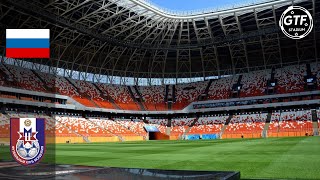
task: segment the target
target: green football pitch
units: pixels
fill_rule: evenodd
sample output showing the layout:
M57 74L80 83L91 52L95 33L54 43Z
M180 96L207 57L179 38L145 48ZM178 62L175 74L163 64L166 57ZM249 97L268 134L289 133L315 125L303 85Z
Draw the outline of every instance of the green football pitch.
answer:
M242 179L258 179L262 178L283 179L320 179L320 137L299 137L291 138L246 139L240 139L188 141L158 141L136 142L108 143L78 144L59 144L55 146L55 162L58 164L68 164L115 167L148 168L159 169L188 170L236 171L240 171ZM10 159L9 147L1 147L1 159ZM49 157L53 155L52 146L48 146L44 161L50 161Z

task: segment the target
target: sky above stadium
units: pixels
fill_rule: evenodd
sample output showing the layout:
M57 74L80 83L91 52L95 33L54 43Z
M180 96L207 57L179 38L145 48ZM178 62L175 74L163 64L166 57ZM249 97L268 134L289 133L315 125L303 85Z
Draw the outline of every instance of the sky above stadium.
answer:
M234 5L238 5L243 3L254 2L253 0L252 1L244 0L149 0L153 3L161 7L171 10L186 11L198 10L210 8L216 9L214 8L222 8L226 6L229 7Z

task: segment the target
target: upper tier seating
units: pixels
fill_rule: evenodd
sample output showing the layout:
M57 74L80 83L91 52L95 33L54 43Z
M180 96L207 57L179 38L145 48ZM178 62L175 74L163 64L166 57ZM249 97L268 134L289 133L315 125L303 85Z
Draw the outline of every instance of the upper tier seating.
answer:
M304 91L304 77L306 73L306 65L296 65L292 66L288 66L280 69L276 69L275 74L275 79L279 80L278 81L276 88L276 92L281 94L286 93L291 93L300 92Z
M115 85L101 84L97 84L97 85L101 90L106 92L115 102L119 107L125 110L141 110L131 97L129 92L126 86Z
M122 85L97 84L98 88L90 82L71 80L76 87L73 86L66 78L45 73L39 72L35 73L28 69L10 65L6 65L7 69L1 65L0 76L0 85L10 85L3 77L10 74L17 83L11 83L12 86L33 91L40 91L45 92L53 90L60 94L71 97L85 106L92 107L98 107L114 109L114 104L107 100L110 96L120 108L126 110L141 110L139 105L131 96L126 86ZM275 69L275 77L278 81L277 85L275 89L277 93L294 93L304 91L304 77L306 73L306 64L300 65L289 66L282 68ZM176 102L172 104L172 110L181 110L191 103L197 100L198 96L204 92L209 82L206 81L202 82L197 82L186 84L176 84L175 93ZM264 91L266 87L266 82L270 77L270 70L251 72L243 75L241 82L244 86L240 93L240 97L259 96L264 95ZM164 103L165 99L165 85L160 86L138 87L143 99L143 103L147 110L155 110L162 111L167 109L168 104ZM238 80L238 76L232 76L219 79L213 81L208 91L208 96L209 100L217 100L230 98L231 87ZM311 72L317 75L318 84L320 84L320 64L315 63L311 63ZM0 95L4 98L16 98L15 96L9 95ZM34 100L31 98L23 97L24 100ZM317 87L320 91L320 85ZM51 89L46 89L47 86ZM40 76L39 79L36 74Z
M175 92L176 101L173 105L172 109L175 110L179 110L184 108L192 102L197 101L198 96L202 94L205 90L206 87L208 83L207 81L203 81L201 82L197 82L186 84L180 84L176 85L176 94Z
M79 93L78 93L76 88L69 83L64 77L59 76L55 76L50 74L39 72L38 71L39 76L46 81L47 86L50 88L54 88L57 93L68 96L73 98L74 97L80 97Z
M300 111L293 111L285 112L279 113L281 112L276 112L272 113L271 122L268 131L271 132L301 132L312 131L312 118L311 111L309 110L302 110Z
M160 132L166 134L166 130L168 122L168 120L166 119L149 119L147 120L149 124L149 125L156 126L159 130Z
M208 98L212 100L228 99L230 96L232 85L237 81L238 77L239 76L232 77L234 76L229 76L231 77L226 77L218 79L213 81L209 89L208 96L209 94Z
M139 89L142 95L142 97L144 101L145 107L146 105L147 110L154 111L162 111L167 110L167 104L165 104L165 86L140 86Z
M185 133L188 127L189 128L191 125L193 121L194 123L195 118L179 118L177 119L172 119L171 126L171 133L170 135L176 136L183 135L183 133Z
M91 99L83 98L76 98L76 100L80 100L84 105L84 103L88 104L86 106L96 107L96 105L102 108L113 109L113 107L111 103L103 98L101 94L97 88L91 83L86 81L74 80L70 79L71 82L79 89L80 93L86 96Z
M248 114L234 115L230 121L225 131L226 134L237 134L254 133L258 133L256 134L262 133L262 131L264 128L265 122L267 118L267 113L261 113L257 114Z
M28 90L35 91L45 92L48 90L46 90L44 85L40 79L36 76L35 75L31 70L15 66L10 65L6 65L7 69L13 74L15 79L21 88Z
M200 117L196 123L192 127L188 133L189 134L213 134L220 133L221 130L224 125L225 121L227 120L228 116L211 116L209 117Z
M312 74L316 76L317 78L317 85L318 85L317 89L320 90L320 62L316 63L316 62L312 63L311 62L310 66Z
M265 95L265 91L267 87L267 80L270 79L271 75L271 70L261 70L263 71L259 71L243 74L241 82L243 85L242 89L240 93L240 97L244 97L261 96Z

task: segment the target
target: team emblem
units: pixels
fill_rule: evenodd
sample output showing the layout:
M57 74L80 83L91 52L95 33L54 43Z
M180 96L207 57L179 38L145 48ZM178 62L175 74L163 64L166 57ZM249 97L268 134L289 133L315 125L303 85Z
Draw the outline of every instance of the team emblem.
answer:
M45 149L45 119L37 118L10 118L10 150L13 158L19 163L26 166L28 165L32 165L37 163L41 160L44 155Z

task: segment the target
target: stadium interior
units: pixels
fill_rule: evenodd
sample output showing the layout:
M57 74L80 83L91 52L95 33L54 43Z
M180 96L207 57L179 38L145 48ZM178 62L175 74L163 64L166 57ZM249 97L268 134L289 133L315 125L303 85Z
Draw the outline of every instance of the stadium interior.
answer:
M70 1L56 0L1 0L0 5L0 23L1 29L0 56L0 142L7 146L10 141L10 118L40 117L46 119L46 143L64 144L81 143L96 143L159 140L198 140L233 139L318 136L320 132L320 64L319 59L320 45L319 0L283 0L265 1L229 9L183 15L168 13L141 0L74 0ZM14 59L5 57L5 31L9 28L50 28L50 59ZM301 5L310 11L314 19L314 29L306 38L299 40L288 39L281 31L278 22L283 11L290 5Z

